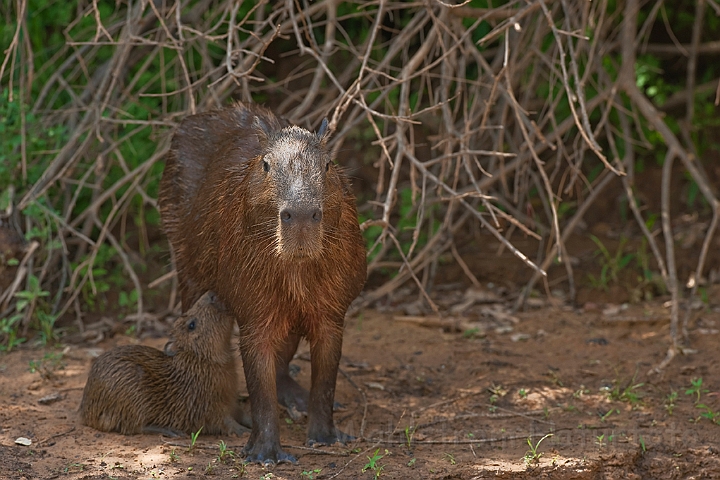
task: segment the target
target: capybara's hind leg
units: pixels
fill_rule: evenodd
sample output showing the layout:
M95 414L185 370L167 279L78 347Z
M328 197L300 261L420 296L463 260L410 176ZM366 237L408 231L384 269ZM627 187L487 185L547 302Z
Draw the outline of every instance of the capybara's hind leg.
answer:
M342 346L342 327L335 329L329 329L315 339L310 339L311 349L311 371L312 381L309 402L309 421L307 441L310 446L321 445L329 445L339 442L345 443L355 438L340 431L335 427L333 417L333 409L336 381Z
M290 376L289 369L289 363L291 362L296 351L301 337L296 334L290 334L278 351L276 363L276 373L277 377L276 382L278 401L282 406L286 407L291 418L296 421L303 417L307 413L309 393L306 389L302 387Z

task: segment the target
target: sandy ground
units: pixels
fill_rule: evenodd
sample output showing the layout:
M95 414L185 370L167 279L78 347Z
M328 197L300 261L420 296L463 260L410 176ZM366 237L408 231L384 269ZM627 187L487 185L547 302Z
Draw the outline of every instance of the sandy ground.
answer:
M205 476L258 479L489 478L720 478L720 427L712 419L720 409L720 381L719 314L706 304L695 315L690 326L691 345L695 353L679 356L660 375L648 372L664 358L669 344L668 312L660 301L627 307L589 303L581 311L537 301L538 307L512 316L501 303L485 305L477 292L448 292L446 304L461 304L468 298L480 299L463 309L461 331L417 324L429 318L407 315L408 309L389 311L365 310L348 320L336 399L345 407L334 415L339 428L360 438L353 443L314 450L304 447L305 421L294 422L280 409L282 445L299 458L299 465L284 464L271 468L244 464L239 454L247 437L200 436L192 449L189 438L168 438L151 435L124 436L95 431L78 423L77 412L91 360L100 352L116 345L139 342L162 349L165 337L138 339L120 334L96 344L68 343L43 349L27 346L0 357L0 477L13 479L178 478ZM302 344L294 364L301 384L309 385L310 364L307 345ZM20 436L31 440L29 447L14 443Z

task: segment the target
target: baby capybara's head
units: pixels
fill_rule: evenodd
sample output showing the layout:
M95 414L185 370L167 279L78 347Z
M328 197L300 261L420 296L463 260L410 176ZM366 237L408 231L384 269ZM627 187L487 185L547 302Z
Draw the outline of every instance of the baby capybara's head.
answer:
M165 355L172 356L182 354L189 354L223 364L227 359L228 355L232 355L232 336L235 320L214 292L208 291L182 316L177 318L173 326L170 339L165 347Z
M255 117L253 124L261 149L261 154L251 160L247 166L247 210L248 219L256 237L279 257L298 259L320 257L324 245L333 240L333 236L340 218L343 198L343 185L340 175L329 154L326 144L328 138L327 121L324 120L318 132L314 133L296 126L282 128L266 119Z

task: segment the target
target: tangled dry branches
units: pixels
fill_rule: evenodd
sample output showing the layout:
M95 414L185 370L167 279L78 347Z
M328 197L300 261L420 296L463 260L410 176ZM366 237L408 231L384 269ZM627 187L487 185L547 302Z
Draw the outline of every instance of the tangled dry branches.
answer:
M648 228L634 190L635 148L654 148L638 125L649 125L660 133L666 154L664 179L669 181L673 159L679 159L714 210L694 276L700 278L718 216L718 199L697 161L689 134L678 137L665 123L659 110L636 85L636 53L645 46L649 28L664 11L661 1L644 6L649 12L643 24L638 23L639 0L625 0L623 10L612 11L607 1L553 0L510 1L494 8L473 8L469 3L434 0L353 2L292 0L271 3L220 0L118 2L114 11L103 11L95 0L82 3L62 49L55 56L54 70L36 96L29 95L36 74L30 44L17 34L4 56L0 78L31 102L29 109L48 125L65 124L69 136L40 177L17 199L11 216L25 233L38 221L19 213L35 204L52 228L40 247L26 251L13 285L0 298L4 316L13 311L12 297L32 271L54 295L53 314L61 315L73 309L80 315L79 293L93 284L93 266L102 245L113 246L136 290L138 319L145 313L137 247L130 247L122 236L132 211L156 208L155 188L172 129L181 117L235 100L266 102L296 123L312 128L329 117L335 154L353 151L356 171L368 160L375 171L375 191L362 198L363 228L378 231L369 253L369 271L393 267L398 275L364 294L364 304L375 301L410 280L424 293L431 286L440 255L448 251L464 266L453 242L455 234L474 225L489 231L534 274L519 302L555 261L563 263L572 298L576 285L564 243L597 197L612 182L622 182L634 215L647 239L673 299L671 355L679 349L679 295L669 215L669 182L663 183L662 232L664 247ZM688 56L687 115L691 120L702 23L698 22L692 44L684 47ZM533 259L512 244L515 232L537 239L538 249ZM18 0L16 15L20 34L27 14L27 0ZM570 198L577 203L570 216L560 216L558 208ZM603 166L602 172L590 180L586 175L588 162ZM35 159L23 150L21 174ZM697 18L708 14L699 0ZM137 145L153 145L139 152Z

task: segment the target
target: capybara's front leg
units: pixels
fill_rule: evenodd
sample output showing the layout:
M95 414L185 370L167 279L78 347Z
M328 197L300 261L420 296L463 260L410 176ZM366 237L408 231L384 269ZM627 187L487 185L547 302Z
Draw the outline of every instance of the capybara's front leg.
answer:
M309 446L322 445L330 445L339 442L345 443L355 438L336 429L333 419L333 409L336 381L342 346L342 326L338 328L328 329L321 334L310 338L311 368L311 385L308 416L309 420L307 442Z
M297 463L297 458L283 451L280 445L275 378L275 353L267 340L261 344L245 342L241 346L241 352L247 387L250 399L252 422L252 428L249 440L243 450L247 461L264 464L273 464L283 462Z

